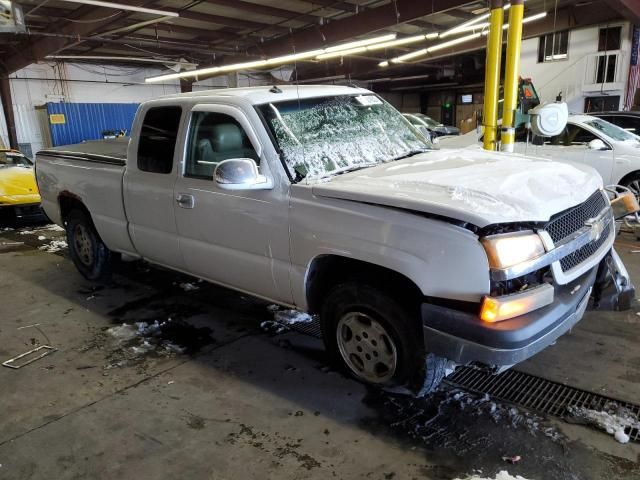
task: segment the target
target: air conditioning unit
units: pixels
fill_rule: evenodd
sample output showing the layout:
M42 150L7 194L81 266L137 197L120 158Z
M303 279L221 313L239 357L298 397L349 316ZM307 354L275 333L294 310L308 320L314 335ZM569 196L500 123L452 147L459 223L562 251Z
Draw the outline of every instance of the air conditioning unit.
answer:
M22 7L13 1L9 0L0 0L0 33L26 33L26 25Z

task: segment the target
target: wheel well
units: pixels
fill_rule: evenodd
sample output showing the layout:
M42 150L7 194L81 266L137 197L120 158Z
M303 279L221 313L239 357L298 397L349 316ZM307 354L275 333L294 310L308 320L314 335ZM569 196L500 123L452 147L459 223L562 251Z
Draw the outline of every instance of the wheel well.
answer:
M627 182L631 180L631 178L636 177L640 177L640 171L633 171L624 176L619 182L618 184L620 185L624 185Z
M334 255L324 255L313 260L308 272L306 282L306 292L308 308L311 313L319 313L322 307L322 302L329 290L338 284L356 280L389 292L395 297L407 302L407 306L418 308L423 297L422 292L414 282L405 276L393 270L377 265L362 261Z
M62 222L65 223L68 216L71 211L78 209L84 212L91 218L89 211L80 198L75 195L68 192L64 192L59 195L60 214Z

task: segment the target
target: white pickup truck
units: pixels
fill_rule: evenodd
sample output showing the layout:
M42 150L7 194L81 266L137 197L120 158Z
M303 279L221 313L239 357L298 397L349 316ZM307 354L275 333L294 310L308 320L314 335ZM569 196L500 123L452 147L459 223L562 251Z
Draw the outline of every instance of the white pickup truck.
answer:
M104 280L115 256L141 259L319 316L325 344L332 357L357 379L372 384L407 385L420 395L433 389L454 364L475 364L496 372L522 361L551 344L580 320L589 304L626 308L634 294L632 283L612 246L615 235L613 212L598 174L589 167L485 151L437 150L390 105L366 89L331 86L286 86L219 90L169 96L141 104L128 142L90 143L42 151L37 156L36 173L45 212L56 223L66 228L71 258L86 279Z

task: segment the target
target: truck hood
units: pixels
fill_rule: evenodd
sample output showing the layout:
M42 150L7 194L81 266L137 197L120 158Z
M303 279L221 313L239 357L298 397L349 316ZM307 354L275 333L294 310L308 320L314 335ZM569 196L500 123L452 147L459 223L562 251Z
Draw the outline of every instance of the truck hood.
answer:
M312 186L314 195L381 205L438 215L467 222L480 227L497 223L529 221L534 222L548 221L552 215L583 202L596 190L602 187L602 179L592 168L576 164L559 163L540 158L479 150L462 149L432 151L401 160L333 177L329 180Z

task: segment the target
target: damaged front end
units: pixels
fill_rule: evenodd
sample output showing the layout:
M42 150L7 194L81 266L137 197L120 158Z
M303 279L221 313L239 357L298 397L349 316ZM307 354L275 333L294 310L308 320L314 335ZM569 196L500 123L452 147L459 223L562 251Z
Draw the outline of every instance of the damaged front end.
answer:
M491 287L489 294L484 296L477 311L460 311L430 302L422 305L422 316L426 350L463 365L480 364L497 372L529 358L553 343L581 320L587 308L625 310L630 308L636 293L626 269L613 247L616 233L615 219L637 211L637 202L627 197L610 200L603 190L598 190L581 204L554 215L547 223L513 231L487 232L480 238L489 259Z

